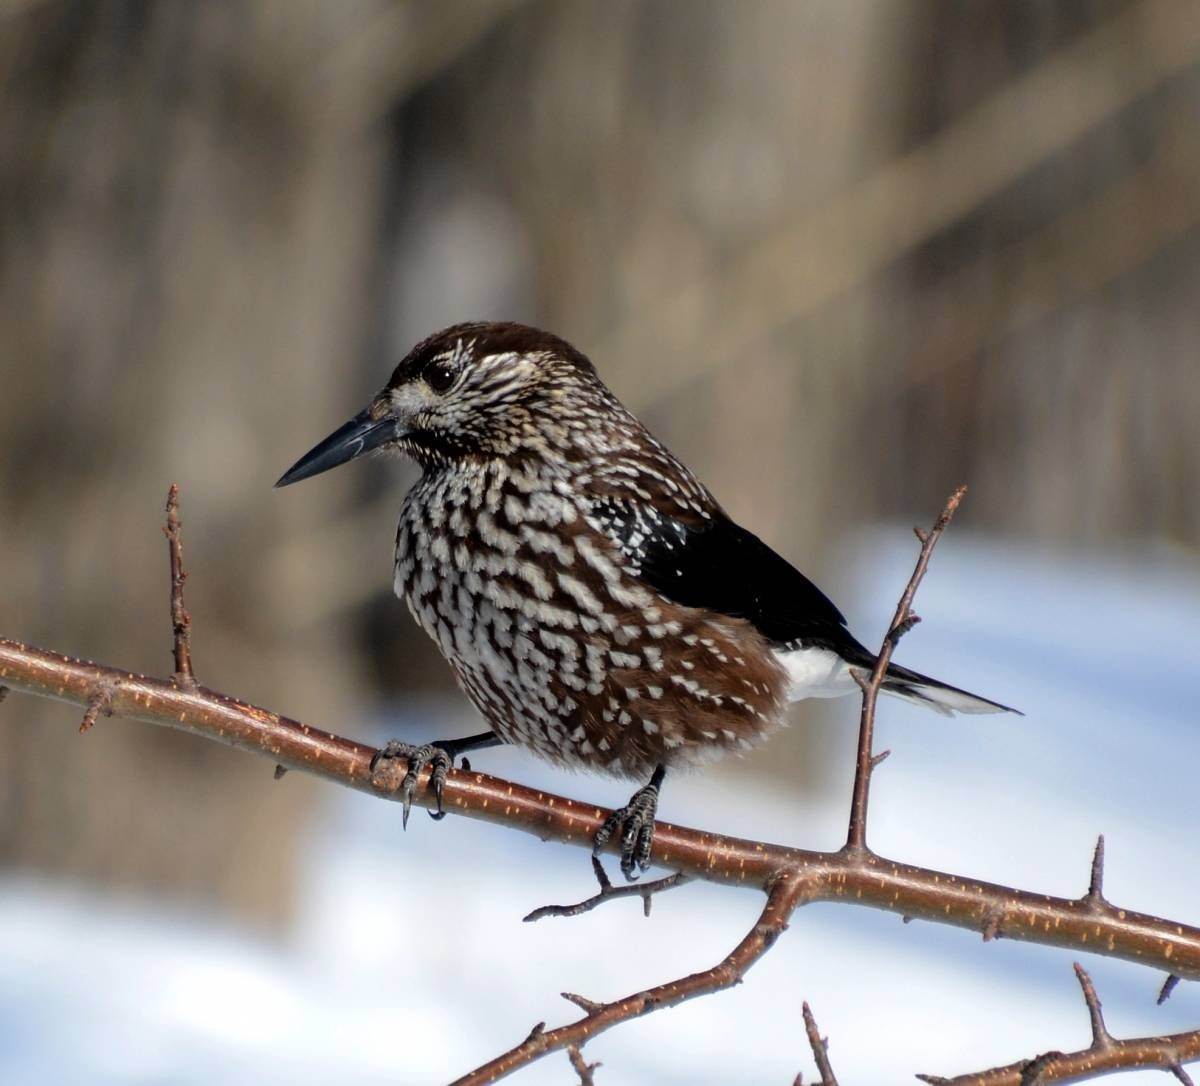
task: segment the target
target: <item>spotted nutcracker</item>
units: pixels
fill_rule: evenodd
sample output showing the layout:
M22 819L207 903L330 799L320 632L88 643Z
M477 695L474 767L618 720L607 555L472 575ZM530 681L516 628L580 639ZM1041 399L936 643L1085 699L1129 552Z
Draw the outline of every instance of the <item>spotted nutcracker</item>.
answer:
M842 614L816 586L754 535L731 520L706 488L613 396L584 354L552 334L519 324L478 322L455 325L422 341L404 358L369 407L302 457L276 484L287 486L379 448L407 454L424 470L403 503L396 537L394 589L444 654L462 687L491 728L482 735L421 745L391 742L380 756L408 761L402 788L405 822L420 770L430 766L440 818L442 785L455 758L466 751L507 743L520 744L553 763L650 781L606 821L594 840L597 853L620 830L621 868L629 879L648 866L659 789L668 768L698 765L759 744L782 725L789 701L854 693L876 658L850 634ZM892 664L882 691L948 714L1006 711L1007 707Z

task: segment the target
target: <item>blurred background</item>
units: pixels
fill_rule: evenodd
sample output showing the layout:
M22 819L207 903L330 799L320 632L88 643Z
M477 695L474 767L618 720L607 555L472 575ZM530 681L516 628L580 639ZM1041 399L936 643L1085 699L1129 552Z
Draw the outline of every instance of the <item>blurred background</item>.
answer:
M914 557L910 524L929 521L957 483L972 489L934 564L902 661L1025 709L1025 719L946 721L888 704L873 843L898 857L1049 892L1082 893L1094 833L1110 834L1110 898L1196 924L1200 875L1165 858L1192 849L1200 810L1194 681L1200 666L1200 6L1193 0L347 0L331 4L290 0L0 0L0 634L157 675L171 670L162 507L169 482L181 484L196 671L206 684L364 741L469 733L477 722L390 588L393 525L411 467L361 463L281 493L270 486L291 461L363 405L414 341L454 320L502 316L547 326L584 349L613 388L710 486L728 510L830 590L865 641L879 638ZM292 775L272 786L269 764L188 737L112 720L80 740L67 709L14 696L0 710L0 1074L6 1082L441 1082L572 1010L553 995L564 988L604 999L706 964L729 948L758 903L692 886L661 902L649 924L630 909L522 928L528 908L591 893L582 855L455 821L400 830L395 810ZM817 907L738 992L622 1029L589 1047L609 1082L787 1082L809 1059L799 1039L799 999L810 998L848 1081L894 1082L896 1071L950 1073L1087 1042L1067 955ZM856 707L847 702L799 706L795 725L765 750L668 790L663 816L810 847L836 846L848 796ZM1160 979L1117 964L1094 964L1118 1034L1200 1026L1200 998L1185 985L1164 1010L1150 999ZM626 785L562 776L507 750L478 756L477 767L605 802L625 798ZM520 1081L570 1082L562 1059Z

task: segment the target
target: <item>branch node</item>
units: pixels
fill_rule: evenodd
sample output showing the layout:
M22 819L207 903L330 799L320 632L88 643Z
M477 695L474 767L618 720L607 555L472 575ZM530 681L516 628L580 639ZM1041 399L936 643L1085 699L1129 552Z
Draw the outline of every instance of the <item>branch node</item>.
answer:
M889 757L892 753L890 749L885 749L872 757L871 762L871 767L873 771L876 768Z
M543 1021L534 1025L523 1044L529 1044L541 1038L545 1031L546 1023Z
M889 631L888 638L893 647L909 632L918 624L922 621L920 616L911 612L901 621L895 625L893 629Z
M982 936L985 943L1000 938L1002 934L1002 926L1006 917L1004 909L993 909L987 915L986 922L982 930Z
M94 725L100 715L110 716L113 692L108 686L97 689L90 699L78 729L80 735L86 734Z
M1051 1070L1054 1063L1064 1055L1061 1051L1056 1050L1044 1053L1028 1061L1021 1069L1020 1086L1041 1086L1047 1072Z
M181 532L179 513L179 486L173 483L169 488L166 506L166 524L163 531L168 539L171 583L170 596L170 607L173 631L173 648L175 667L175 680L182 688L193 689L197 685L193 672L190 641L191 616L184 607L183 586L188 574L183 566Z
M579 1046L572 1045L567 1048L568 1057L572 1067L578 1075L580 1080L579 1086L595 1086L594 1079L594 1071L603 1065L599 1063L586 1064Z

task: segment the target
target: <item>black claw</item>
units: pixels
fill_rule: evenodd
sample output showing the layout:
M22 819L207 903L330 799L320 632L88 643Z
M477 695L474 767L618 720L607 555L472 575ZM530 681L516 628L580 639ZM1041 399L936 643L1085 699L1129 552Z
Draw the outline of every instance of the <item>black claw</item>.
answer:
M594 837L593 857L599 855L617 830L621 830L620 845L620 868L627 881L636 881L641 873L649 869L659 788L653 783L636 792L626 806L611 813Z
M403 758L407 763L407 772L396 790L402 803L402 826L406 829L420 774L423 769L431 767L430 783L435 795L436 808L429 813L436 821L445 816L442 801L445 782L452 763L452 756L439 744L428 744L417 746L393 739L375 753L370 766L372 776L375 776L381 763Z

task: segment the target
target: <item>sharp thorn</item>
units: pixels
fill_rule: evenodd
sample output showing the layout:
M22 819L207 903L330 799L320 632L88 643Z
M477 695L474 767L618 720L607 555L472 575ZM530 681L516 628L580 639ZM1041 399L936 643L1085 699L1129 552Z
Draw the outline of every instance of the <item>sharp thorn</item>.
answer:
M1181 978L1178 975L1172 974L1167 976L1161 988L1156 1001L1157 1005L1162 1005L1168 1000L1175 988L1179 983Z
M1098 903L1104 901L1103 892L1103 886L1105 855L1105 839L1103 834L1098 836L1093 856L1087 898L1092 901Z

